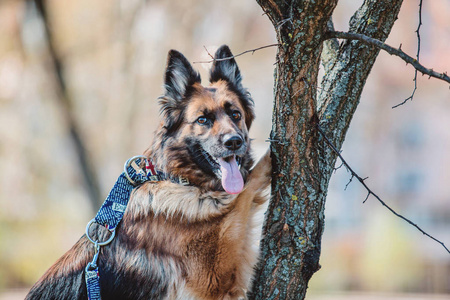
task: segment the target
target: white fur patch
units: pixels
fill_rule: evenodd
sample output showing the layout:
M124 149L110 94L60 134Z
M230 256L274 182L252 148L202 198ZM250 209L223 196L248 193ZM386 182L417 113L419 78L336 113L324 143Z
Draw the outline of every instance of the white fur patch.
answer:
M224 192L212 191L202 192L197 187L180 185L169 181L155 183L148 183L137 190L134 196L136 203L141 203L144 209L148 203L155 215L161 214L170 217L178 215L187 221L198 221L208 219L222 214L228 210L230 204L236 199L237 195L231 195Z

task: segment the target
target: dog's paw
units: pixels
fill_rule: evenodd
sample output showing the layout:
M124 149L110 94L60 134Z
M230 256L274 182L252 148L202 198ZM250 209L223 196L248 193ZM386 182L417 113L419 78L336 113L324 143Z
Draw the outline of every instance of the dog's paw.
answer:
M271 181L272 165L270 148L267 151L261 158L251 171L248 182L248 186L256 190L262 190L266 189L269 185Z

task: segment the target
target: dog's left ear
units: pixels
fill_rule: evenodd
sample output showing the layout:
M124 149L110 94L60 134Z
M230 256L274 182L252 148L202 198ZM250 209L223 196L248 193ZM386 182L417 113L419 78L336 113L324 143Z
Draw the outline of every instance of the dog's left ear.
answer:
M241 81L242 79L240 71L234 58L232 53L227 45L223 45L215 52L215 59L212 67L210 73L210 81L211 83L215 82L219 80L224 80L232 84L237 88L242 88Z

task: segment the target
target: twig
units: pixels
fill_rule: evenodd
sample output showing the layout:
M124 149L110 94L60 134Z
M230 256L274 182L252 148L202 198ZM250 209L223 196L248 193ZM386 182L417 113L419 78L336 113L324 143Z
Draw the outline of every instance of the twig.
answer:
M347 188L352 181L355 176L352 174L352 176L351 176L349 181L348 182L345 186L344 191L348 190L347 189Z
M281 145L285 145L286 143L281 141L277 139L269 139L271 138L265 140L265 142L273 143L271 142L276 143Z
M412 100L414 96L417 89L417 75L418 71L419 70L415 69L415 73L413 81L414 81L414 88L411 95L402 102L396 105L392 106L392 109L396 108L403 105L410 100Z
M203 46L203 47L209 56L214 60L214 56L210 53L206 47L207 46Z
M334 173L336 173L338 169L339 170L344 164L343 164L341 160L341 164L337 167L334 168Z
M345 160L340 153L328 138L324 132L319 125L317 127L319 132L333 151L340 159L350 173L351 173L352 177L350 181L355 178L362 184L368 193L363 203L365 203L369 197L371 195L376 198L379 202L396 216L402 219L420 231L421 233L435 241L443 246L448 253L450 253L450 250L446 247L444 243L427 233L416 224L411 221L405 217L401 215L395 211L389 206L377 195L369 188L365 182L367 178L363 178L358 175L349 165ZM348 186L349 182L347 185Z
M446 72L440 73L436 72L432 69L427 68L421 64L414 58L408 55L400 49L396 49L376 39L367 36L362 34L347 32L333 31L329 31L324 34L325 39L335 38L353 40L358 40L366 44L372 45L384 50L390 54L397 56L404 60L405 62L410 64L417 70L423 74L429 75L429 77L433 77L450 83L450 78Z
M277 30L281 28L286 22L290 22L291 24L293 23L291 18L286 18L288 19L284 19L278 22L276 26L275 26Z
M417 49L417 53L416 57L418 62L419 60L421 45L420 28L422 24L422 4L423 0L420 0L419 3L419 23L416 31L415 31L417 35L418 46Z
M278 46L281 44L272 44L264 46L258 48L247 50L239 54L228 57L217 59L212 56L206 48L204 45L204 47L207 52L212 58L212 60L208 61L201 61L193 62L194 64L201 63L211 63L215 61L223 61L232 59L247 53L249 53L251 52L252 54L257 51L263 49L276 46Z
M424 0L420 0L419 5L419 23L417 28L415 32L416 32L417 36L417 50L416 59L418 63L419 61L421 45L420 28L422 24L422 1ZM413 78L414 84L414 88L411 95L402 102L392 107L393 109L403 105L408 101L413 99L414 96L417 89L417 77L418 71L419 70L415 69L414 80Z

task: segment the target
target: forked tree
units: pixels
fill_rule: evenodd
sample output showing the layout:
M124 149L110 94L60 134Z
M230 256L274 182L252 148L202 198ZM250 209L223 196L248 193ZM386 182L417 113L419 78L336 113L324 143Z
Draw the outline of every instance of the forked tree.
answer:
M363 88L380 49L387 51L410 63L420 72L450 82L450 78L445 73L439 74L420 65L416 59L406 55L403 51L387 46L384 42L389 35L401 7L403 0L365 0L349 21L349 32L334 32L331 19L337 0L256 0L275 27L278 45L276 60L275 87L272 131L270 136L273 168L272 194L263 230L264 235L261 244L261 262L258 266L250 299L304 299L310 278L319 268L319 260L321 249L321 239L324 228L324 210L329 181L350 123L358 105ZM318 74L321 63L325 71L318 93ZM366 186L369 195L378 197ZM336 38L343 38L340 44ZM357 177L364 185L364 179Z

